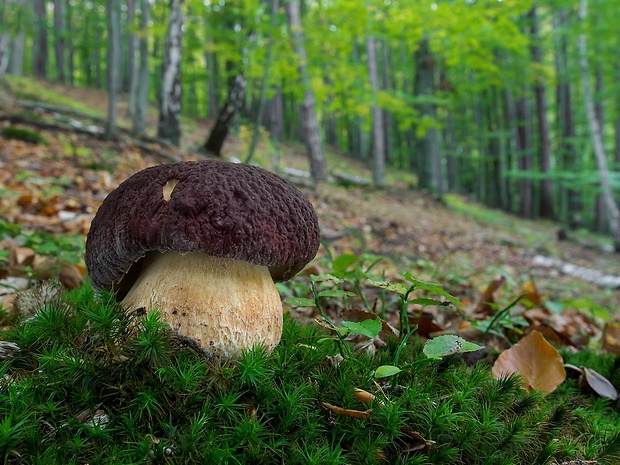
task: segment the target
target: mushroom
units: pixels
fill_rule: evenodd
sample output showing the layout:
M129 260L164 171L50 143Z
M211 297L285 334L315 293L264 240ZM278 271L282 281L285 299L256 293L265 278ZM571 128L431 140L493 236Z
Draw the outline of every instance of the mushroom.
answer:
M209 355L221 358L236 358L245 349L261 343L269 352L279 343L282 330L282 304L274 283L292 278L315 256L319 245L319 228L316 214L310 202L291 184L274 174L254 166L213 161L175 163L147 168L128 178L106 197L93 219L86 243L86 265L94 290L113 290L124 307L132 311L157 310L176 333L192 340Z

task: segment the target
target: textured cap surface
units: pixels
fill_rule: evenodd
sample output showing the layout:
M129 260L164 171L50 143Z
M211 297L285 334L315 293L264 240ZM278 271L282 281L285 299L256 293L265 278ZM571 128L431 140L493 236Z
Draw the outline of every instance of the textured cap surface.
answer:
M214 161L201 161L161 165L145 169L128 178L106 197L93 220L87 237L85 261L94 289L129 289L137 273L128 271L149 251L205 252L210 255L249 262L258 265L269 266L274 281L285 280L296 274L315 256L319 246L319 229L317 216L311 204L298 189L276 175L255 166Z

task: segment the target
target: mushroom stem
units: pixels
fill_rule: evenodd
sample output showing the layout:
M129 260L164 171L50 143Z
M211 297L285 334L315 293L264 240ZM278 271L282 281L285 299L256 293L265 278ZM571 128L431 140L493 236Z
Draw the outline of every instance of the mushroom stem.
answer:
M254 265L246 262L211 256L195 252L182 254L172 251L160 252L149 252L144 259L139 277L121 303L130 310L157 310L161 312L162 320L170 324L174 332L194 340L200 347L221 358L238 358L242 351L260 343L270 352L278 343L282 332L282 307L281 300L267 267Z

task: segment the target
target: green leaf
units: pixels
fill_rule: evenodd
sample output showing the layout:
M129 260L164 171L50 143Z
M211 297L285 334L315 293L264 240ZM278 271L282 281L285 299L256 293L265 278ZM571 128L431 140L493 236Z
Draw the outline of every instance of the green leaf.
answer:
M325 290L318 293L319 298L320 297L346 297L346 296L350 297L355 296L355 293L351 292L352 291L336 290Z
M314 307L316 306L315 301L311 299L305 298L293 297L295 298L289 298L285 299L285 302L293 307Z
M335 283L335 284L339 284L342 280L339 278L331 274L321 274L319 275L312 275L310 276L311 280L313 283L320 282L331 281Z
M431 358L440 359L448 355L476 351L484 348L484 346L469 342L459 336L451 335L444 335L433 338L427 341L424 347L423 352L427 357Z
M367 337L372 338L376 337L380 332L382 328L382 322L380 318L374 319L368 319L360 322L342 321L342 326L348 329L351 333L360 334Z
M356 255L352 254L343 254L334 259L332 263L333 268L334 272L345 272L349 266L350 266L354 263L359 261L360 257Z
M448 303L447 302L429 298L418 298L410 300L409 299L408 303L413 304L418 304L423 306L430 305L444 306Z
M400 283L392 283L387 281L383 281L369 280L369 283L374 286L394 292L395 292L401 295L406 295L409 290L409 287L404 285Z
M458 307L462 307L462 303L459 300L442 289L441 284L428 282L423 281L413 277L410 272L406 272L402 275L415 286L415 288L431 292L442 296L449 300Z
M377 368L374 374L375 378L383 378L390 377L402 371L401 369L395 366L391 365L382 365Z

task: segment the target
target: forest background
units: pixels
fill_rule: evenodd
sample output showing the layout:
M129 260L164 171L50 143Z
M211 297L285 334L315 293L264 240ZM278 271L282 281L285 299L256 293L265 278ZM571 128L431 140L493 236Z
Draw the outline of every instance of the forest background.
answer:
M182 115L215 118L216 123L203 149L220 156L223 142L234 121L243 121L248 143L246 159L250 161L259 138L269 140L276 165L279 142L284 139L306 141L313 181L320 182L330 174L322 148L327 144L369 164L374 184L386 184L385 166L417 174L417 186L440 197L446 192L462 193L489 206L525 217L555 219L570 229L580 227L612 234L616 250L620 249L620 217L616 201L620 180L616 173L620 160L620 37L618 33L619 0L475 1L443 2L400 0L263 1L131 0L88 1L62 0L3 0L0 4L0 74L31 75L73 85L109 89L108 134L115 132L118 93L129 94L129 113L135 133L144 134L149 103L159 105L158 137L177 145L183 142L179 121Z

